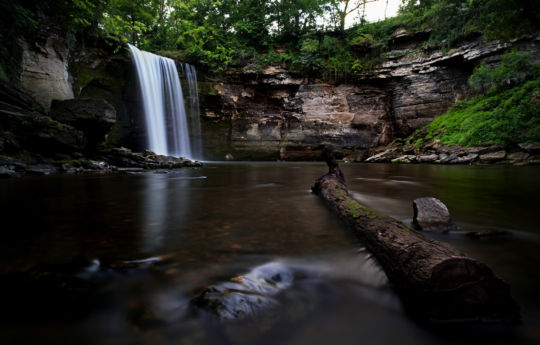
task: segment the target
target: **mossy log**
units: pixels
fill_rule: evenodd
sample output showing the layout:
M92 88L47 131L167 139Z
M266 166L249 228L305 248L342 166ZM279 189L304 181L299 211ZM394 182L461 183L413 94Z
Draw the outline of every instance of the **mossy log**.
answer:
M322 155L329 167L329 172L317 180L311 191L319 195L356 235L373 255L386 273L395 290L400 296L406 311L418 320L431 323L492 321L501 322L516 322L520 318L519 307L510 294L510 286L494 274L491 269L481 262L467 257L451 246L425 237L419 232L392 218L378 213L365 207L349 196L343 174L330 151L326 150Z

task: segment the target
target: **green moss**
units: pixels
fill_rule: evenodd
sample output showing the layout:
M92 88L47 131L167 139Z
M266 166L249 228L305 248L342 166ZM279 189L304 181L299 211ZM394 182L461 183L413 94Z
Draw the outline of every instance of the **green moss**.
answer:
M95 77L91 70L85 66L83 66L78 70L77 81L79 89L83 88L91 82Z
M483 66L476 69L469 81L474 88L488 91L471 99L457 103L453 108L443 115L435 118L433 122L416 132L406 140L406 144L412 144L417 150L426 143L437 139L444 145L478 146L488 144L493 144L510 147L523 142L540 142L540 64L533 65L523 60L528 57L521 53L511 52L503 55L501 66L494 68Z
M504 91L480 96L457 105L449 112L435 119L427 128L425 139L432 140L438 138L443 145L482 145L486 143L509 146L524 142L534 142L540 140L540 122L538 97L540 97L540 77Z
M365 208L358 203L354 201L355 200L348 198L350 199L345 200L344 204L347 211L353 218L357 218L361 216L366 214L366 208Z

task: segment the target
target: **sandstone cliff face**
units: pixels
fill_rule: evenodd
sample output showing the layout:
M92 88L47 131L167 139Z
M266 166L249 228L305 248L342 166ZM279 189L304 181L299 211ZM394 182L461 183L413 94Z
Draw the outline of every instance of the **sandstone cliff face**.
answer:
M202 97L203 135L205 139L206 159L223 159L228 152L238 159L316 159L321 146L327 144L333 145L339 156L351 155L356 159L362 158L368 149L388 144L395 138L408 136L443 113L466 93L467 80L474 67L483 61L496 64L500 55L512 46L519 46L533 52L533 56L537 57L540 45L539 37L518 40L505 44L494 42L483 42L481 37L473 37L457 48L446 53L417 50L390 58L377 69L345 84L331 84L315 79L306 78L298 73L271 66L262 72L249 71L228 73L220 83L202 83ZM409 48L422 43L414 39L423 39L423 35L414 35L407 40L401 39Z
M20 78L22 87L28 91L41 105L47 109L49 108L52 100L63 100L70 99L74 97L69 75L68 68L69 52L65 38L59 33L50 28L43 28L44 37L38 37L31 43L21 39L20 44L22 48L22 70Z

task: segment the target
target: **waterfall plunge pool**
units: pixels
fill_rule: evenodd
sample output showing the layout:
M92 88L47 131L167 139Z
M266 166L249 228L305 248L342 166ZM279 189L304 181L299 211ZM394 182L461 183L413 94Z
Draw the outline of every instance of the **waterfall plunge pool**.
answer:
M96 175L32 177L0 181L0 200L3 217L0 274L5 292L2 296L4 309L0 339L1 343L84 344L353 344L537 344L540 340L540 268L540 234L536 214L539 189L537 167L484 167L376 164L351 164L342 166L350 190L359 201L372 208L406 222L412 219L412 199L432 195L446 202L455 222L465 231L501 230L509 232L508 236L476 240L458 233L427 235L449 242L469 255L486 263L512 286L512 293L522 308L523 324L514 328L496 327L468 332L433 332L416 324L406 316L381 271L350 233L309 189L312 183L327 170L323 163L210 163L201 168L172 171L167 174ZM238 277L254 277L261 270L276 266L287 272L286 279L273 286L270 302L251 316L235 321L221 321L210 313L193 313L188 302L210 285L235 282Z

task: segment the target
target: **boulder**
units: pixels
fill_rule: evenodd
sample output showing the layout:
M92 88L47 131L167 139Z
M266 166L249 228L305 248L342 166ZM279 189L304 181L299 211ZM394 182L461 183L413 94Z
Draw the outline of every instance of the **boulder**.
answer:
M231 278L230 281L214 285L207 288L198 296L191 301L192 308L205 310L213 314L222 320L237 320L252 316L263 310L277 306L279 302L273 297L282 291L291 287L293 283L294 277L292 270L283 264L276 262L272 262L256 267L244 275Z
M422 155L418 157L418 161L422 163L430 163L435 161L440 157L436 154L431 154L429 155Z
M116 121L116 109L106 101L102 99L84 98L75 99L59 101L55 100L52 103L50 115L57 121L71 125L76 128L83 131L88 140L90 147L94 147L105 139L105 133L109 132Z
M518 146L522 149L530 153L531 154L535 154L540 153L540 143L522 143Z
M18 176L16 171L4 166L0 166L0 178L6 178Z
M454 164L467 164L471 163L476 159L478 158L478 154L471 153L464 156L460 156L450 161L449 163Z
M415 162L417 158L417 156L413 155L404 155L397 158L391 160L392 163L408 163Z
M393 158L395 158L395 149L388 149L384 151L374 155L366 159L366 162L383 162L388 161Z
M457 230L457 226L451 219L448 209L444 203L437 199L432 197L422 197L414 200L413 205L414 210L413 225L421 230L430 231L442 231Z
M519 163L525 161L530 155L526 152L515 152L510 154L509 154L507 158L509 160L513 163Z
M479 156L480 161L488 162L492 162L501 160L505 158L506 157L506 153L503 149L502 151L493 152L491 153L483 154Z

